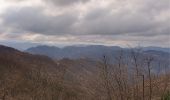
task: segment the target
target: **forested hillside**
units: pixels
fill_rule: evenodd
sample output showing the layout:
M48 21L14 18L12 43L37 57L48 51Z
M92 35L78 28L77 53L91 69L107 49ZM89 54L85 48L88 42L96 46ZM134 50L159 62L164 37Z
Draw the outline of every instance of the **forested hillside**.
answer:
M162 100L170 100L169 99L170 82L169 59L160 58L159 53L156 55L149 52L144 53L141 54L140 50L132 49L129 55L120 49L116 56L114 58L114 62L110 59L109 55L103 55L98 61L91 59L87 58L71 59L66 58L60 59L53 59L46 56L39 55L35 55L19 51L15 49L1 45L0 48L0 100Z

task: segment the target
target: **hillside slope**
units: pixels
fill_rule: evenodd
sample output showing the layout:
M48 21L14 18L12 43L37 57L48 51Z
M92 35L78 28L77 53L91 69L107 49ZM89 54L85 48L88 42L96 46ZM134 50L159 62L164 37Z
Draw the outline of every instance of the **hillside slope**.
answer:
M55 100L59 98L63 98L63 100L70 100L67 98L78 98L78 96L82 93L78 87L76 87L70 83L67 82L69 81L64 81L63 74L64 76L64 65L56 63L56 62L49 58L45 56L35 55L30 54L18 51L18 50L9 47L3 46L1 44L0 49L0 100L51 100ZM73 88L78 88L76 89Z
M136 74L136 67L134 62L132 58L129 58L128 62L124 62L126 58L122 55L117 56L113 65L112 60L103 56L103 58L97 61L89 58L71 59L66 58L58 60L49 58L50 57L39 55L35 55L19 51L15 49L1 45L0 48L0 100L108 100L109 95L108 92L109 91L113 99L110 100L122 100L121 95L123 99L136 100L142 100L142 80ZM150 86L152 87L152 98L158 98L158 100L170 89L170 84L168 66L167 60L161 58L149 63L146 61L150 61L148 54L152 54L153 57L159 58L160 52L150 51L145 53L147 58L143 59L146 56L142 56L142 59L137 59L137 65L139 68L139 73L145 76L145 85L144 89L146 100L149 96L149 92ZM160 72L155 73L155 67L159 64ZM149 77L148 70L150 68L150 75ZM136 86L139 86L137 91ZM151 77L151 84L149 80ZM134 82L137 81L137 83Z

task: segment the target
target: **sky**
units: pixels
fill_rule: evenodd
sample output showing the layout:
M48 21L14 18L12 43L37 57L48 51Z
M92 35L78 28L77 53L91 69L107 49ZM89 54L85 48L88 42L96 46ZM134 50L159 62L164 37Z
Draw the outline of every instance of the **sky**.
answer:
M132 46L151 46L170 47L170 0L0 0L0 44L3 44L24 48L40 44L54 45L58 46L82 44L115 45L124 47L129 45Z

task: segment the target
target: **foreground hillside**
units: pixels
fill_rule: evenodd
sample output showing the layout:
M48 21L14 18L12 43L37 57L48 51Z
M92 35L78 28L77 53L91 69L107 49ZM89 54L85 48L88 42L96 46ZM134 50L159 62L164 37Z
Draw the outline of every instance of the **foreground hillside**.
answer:
M107 56L104 56L98 61L90 59L80 58L82 59L73 60L65 58L60 60L54 60L48 57L39 55L35 55L19 51L15 49L1 45L0 48L0 100L144 100L158 100L163 99L168 100L168 92L170 89L169 71L168 69L169 65L168 60L163 59L154 59L159 53L155 56L147 55L139 57L137 52L133 52L131 56L129 54L129 62L125 62L125 58L127 59L123 51L115 57L114 64L112 62ZM158 61L160 63L154 63ZM144 81L142 77L142 76L144 76ZM154 71L158 68L159 70ZM153 67L158 66L155 68Z
M76 98L78 99L77 95L81 95L81 91L76 87L72 86L68 86L63 80L64 68L62 68L62 65L60 65L55 62L51 59L47 57L38 55L32 55L27 53L21 52L12 48L3 46L0 46L0 100L59 100L59 98L62 98L62 100L68 100L68 98L73 98L69 100L72 100ZM63 89L64 87L64 91L62 91Z

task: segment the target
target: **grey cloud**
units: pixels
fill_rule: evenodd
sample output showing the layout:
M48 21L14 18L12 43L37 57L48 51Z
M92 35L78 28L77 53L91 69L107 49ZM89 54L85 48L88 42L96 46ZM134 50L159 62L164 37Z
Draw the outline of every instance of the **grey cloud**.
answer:
M92 20L95 20L99 18L103 17L107 15L111 12L111 9L101 8L96 8L92 10L86 14L84 18L86 20L90 20L88 21Z
M4 33L5 32L7 28L5 27L1 21L1 17L0 19L0 35Z
M51 4L59 6L67 6L78 3L85 3L91 0L41 0Z
M24 1L26 0L4 0L10 2L15 2Z
M130 5L130 9L128 6L124 5L120 5L120 8L122 9L118 9L118 11L113 13L112 10L117 10L112 8L106 9L102 9L100 8L92 10L88 13L87 14L85 17L77 26L80 31L86 34L92 34L111 35L121 35L125 34L132 35L145 36L160 35L165 34L169 35L170 33L170 20L168 15L166 14L163 15L163 20L161 19L162 15L162 13L170 12L170 1L164 0L163 1L157 0L144 0L140 1L132 0L126 0L123 2L129 3L133 3L131 4Z
M85 3L90 1L92 0L40 0L43 2L47 3L47 5L50 4L56 6L61 6L59 7L64 6L64 7L69 6L75 4L81 3ZM11 2L17 2L30 1L28 0L6 0L4 1ZM33 0L29 0L31 1Z
M15 2L19 3L17 2L22 2L27 1L29 0L4 0L4 1L13 3Z
M109 13L111 14L106 14L108 15L98 17L91 21L86 19L81 22L78 26L81 31L87 34L102 34L104 35L109 34L107 35L122 34L130 33L143 32L149 30L154 27L155 27L155 22L150 18L146 16L138 14L139 13L133 14L121 13L113 14Z
M139 2L139 6L140 5L142 9L141 10L151 13L155 13L153 12L157 13L155 12L159 13L160 11L169 10L170 8L170 1L168 0L143 0Z
M169 35L169 27L170 25L169 20L167 15L163 15L163 21L160 17L160 20L158 22L159 17L162 12L168 12L170 11L168 2L157 0L145 0L138 2L140 1L132 0L124 0L128 3L131 3L132 1L131 8L125 7L121 5L119 9L114 8L110 7L104 7L102 8L94 5L94 9L88 9L87 14L86 12L82 12L72 13L72 11L63 13L62 15L54 16L45 14L44 12L45 8L25 7L18 10L7 10L2 16L4 26L9 27L11 31L11 32L15 32L20 31L21 33L24 32L29 32L50 35L62 34L79 35L126 35L124 34L130 35L137 36L135 35L142 36L147 36L160 35L164 34ZM70 5L79 2L86 2L90 0L46 0L46 2L50 2L55 4L64 5ZM79 18L80 13L83 13L84 16L81 18ZM113 10L117 10L114 13Z
M19 10L12 10L12 9L5 11L7 12L2 15L3 20L3 24L7 27L10 27L12 31L18 30L22 32L30 32L34 33L49 34L59 34L66 33L70 30L70 26L77 20L77 17L73 15L69 14L64 14L56 16L50 16L43 13L43 9L41 8L23 7L25 8L23 8Z

